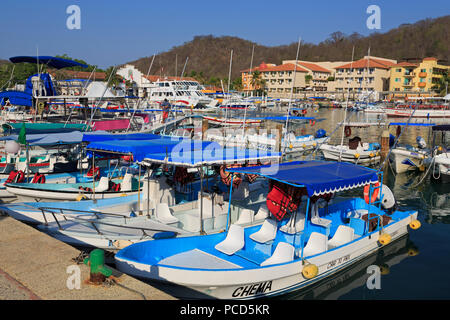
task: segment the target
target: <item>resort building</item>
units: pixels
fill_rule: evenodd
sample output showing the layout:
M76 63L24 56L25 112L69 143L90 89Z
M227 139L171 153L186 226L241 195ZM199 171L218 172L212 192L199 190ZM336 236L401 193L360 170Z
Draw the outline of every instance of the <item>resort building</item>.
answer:
M333 87L332 85L333 81L332 78L335 72L326 68L315 62L301 61L297 61L297 64L308 71L307 75L305 75L307 87L306 86L305 90L319 91L332 91ZM285 64L290 63L295 64L295 60L287 60L282 62Z
M418 95L425 96L430 96L434 95L433 88L436 84L438 84L444 73L450 69L450 66L441 65L436 58L431 57L425 58L420 62L416 63L408 62L401 62L395 65L390 68L390 80L389 91L393 91L393 97L398 96L414 96Z
M390 69L393 65L398 64L396 60L370 56L366 56L361 59L338 66L335 67L335 91L340 92L344 92L348 90L352 93L357 93L365 91L379 92L389 90L389 85Z

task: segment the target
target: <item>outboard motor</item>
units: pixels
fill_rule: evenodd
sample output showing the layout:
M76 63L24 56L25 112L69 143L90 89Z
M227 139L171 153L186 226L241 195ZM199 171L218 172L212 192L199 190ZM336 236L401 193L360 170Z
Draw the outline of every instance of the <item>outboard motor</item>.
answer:
M397 208L397 204L394 196L390 188L383 184L382 186L381 193L383 196L382 202L381 203L382 207L386 210L388 214L392 214Z
M426 143L424 139L420 136L419 135L416 139L416 141L418 145L419 148L422 149L426 148Z
M317 130L315 134L315 138L321 138L325 136L326 135L326 131L324 129L320 129L318 130Z

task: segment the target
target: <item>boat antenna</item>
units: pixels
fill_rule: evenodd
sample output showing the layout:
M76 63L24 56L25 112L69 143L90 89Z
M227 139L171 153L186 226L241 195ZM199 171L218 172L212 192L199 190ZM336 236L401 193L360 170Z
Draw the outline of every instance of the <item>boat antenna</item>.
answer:
M231 97L230 90L231 73L232 65L233 49L231 51L230 59L229 72L228 81L228 85L227 90L230 97ZM228 109L229 108L226 108L225 113L225 121L227 121Z
M98 107L101 101L102 101L105 94L108 88L108 86L115 71L116 67L117 66L114 66L112 71L110 75L107 83L101 97L100 98L98 102L93 109L91 115L88 125L87 127L86 125L86 131L87 129L87 128L91 126L93 118L95 114L96 110Z
M242 134L244 138L245 141L245 129L246 119L247 111L247 107L245 107L244 116L244 121L243 125ZM251 59L249 73L251 73L251 71L253 63L254 51L255 45L253 45Z
M287 141L287 137L289 118L290 112L293 96L293 92L295 84L296 76L296 71L298 67L298 60L299 52L301 41L301 37L299 37L297 49L296 58L294 69L293 79L291 89L290 97L288 107L284 133L284 146L282 150L282 157L286 146Z
M348 84L347 93L346 104L344 114L344 120L342 133L341 140L341 145L339 157L339 162L341 162L342 156L342 150L344 137L345 127L345 118L346 120L348 106L349 98L350 86L351 80L350 78ZM353 73L353 69L354 51L355 47L353 45L352 54L352 61L351 59L350 69L351 73Z

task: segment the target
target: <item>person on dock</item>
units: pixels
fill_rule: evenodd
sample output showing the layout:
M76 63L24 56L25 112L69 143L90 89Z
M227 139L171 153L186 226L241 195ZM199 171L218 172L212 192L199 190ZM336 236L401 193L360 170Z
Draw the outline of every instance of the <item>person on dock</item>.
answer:
M168 117L171 106L167 99L164 99L163 103L161 105L162 111L163 109L162 123L166 123L165 122Z

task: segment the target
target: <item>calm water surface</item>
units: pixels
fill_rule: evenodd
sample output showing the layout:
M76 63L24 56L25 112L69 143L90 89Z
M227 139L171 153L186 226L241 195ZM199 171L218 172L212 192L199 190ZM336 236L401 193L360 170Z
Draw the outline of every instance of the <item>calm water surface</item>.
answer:
M450 299L450 184L431 181L429 177L424 179L424 172L414 172L396 175L388 168L384 175L384 181L392 190L401 210L418 210L418 218L422 225L420 229L410 231L408 235L390 244L369 257L328 279L323 280L312 287L279 297L279 299L443 299ZM317 120L315 125L306 124L293 124L289 126L297 135L314 134L317 129L325 129L329 135L344 118L344 110L322 108L315 111L308 111L307 116L313 116ZM399 142L416 146L416 137L421 135L430 146L432 137L429 127L408 127L401 135ZM384 116L351 111L346 114L351 122L406 122L408 119L385 119ZM365 142L379 142L383 128L374 126L367 128L353 128L351 137L358 136ZM381 289L367 289L366 282L369 277L367 267L371 265L379 265L382 271ZM342 127L334 133L329 141L333 144L341 144ZM443 124L443 121L421 119L414 122ZM362 190L358 189L346 195L362 196ZM397 126L390 126L389 132L395 135ZM348 138L344 138L344 144L348 143ZM449 140L447 135L447 145Z

